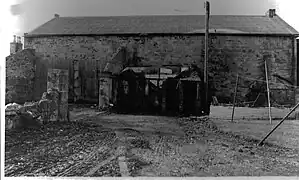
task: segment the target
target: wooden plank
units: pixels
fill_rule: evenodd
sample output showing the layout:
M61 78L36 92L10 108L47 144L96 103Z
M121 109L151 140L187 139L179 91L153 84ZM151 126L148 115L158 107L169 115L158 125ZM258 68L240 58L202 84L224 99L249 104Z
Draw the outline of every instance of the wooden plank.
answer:
M87 84L90 71L89 70L88 64L88 60L85 60L84 63L83 68L84 66L84 71L83 69L84 75L84 81L83 85L84 89L84 98L88 99L88 93L89 95L88 91L88 87Z
M70 82L69 87L69 100L72 100L73 102L74 98L74 72L73 63L72 59L67 59L69 70L69 84Z
M80 61L78 60L73 60L73 72L74 70L73 74L74 84L73 83L74 89L74 101L76 101L82 97L81 94L82 96L82 87L81 83L82 83L80 75Z
M210 8L210 4L207 0L205 3L206 12L205 21L205 52L204 69L204 76L205 92L205 107L206 112L208 108L208 90L209 85L208 84L208 60L209 44L209 24Z
M277 129L284 121L285 120L298 108L299 104L299 103L297 104L296 105L296 106L292 108L290 112L275 126L262 140L258 143L258 147L259 146L263 145L263 142Z
M235 88L234 97L233 102L233 106L232 117L231 121L232 123L234 118L235 104L236 98L238 86L239 76L239 74L237 74L237 76Z
M80 82L81 90L81 94L80 98L84 98L85 90L84 83L85 79L84 68L84 61L80 60L79 61L79 72Z
M265 60L265 61L265 68L266 80L267 88L268 102L268 112L270 124L272 124L271 110L270 95L269 85L268 78L267 62L267 60Z

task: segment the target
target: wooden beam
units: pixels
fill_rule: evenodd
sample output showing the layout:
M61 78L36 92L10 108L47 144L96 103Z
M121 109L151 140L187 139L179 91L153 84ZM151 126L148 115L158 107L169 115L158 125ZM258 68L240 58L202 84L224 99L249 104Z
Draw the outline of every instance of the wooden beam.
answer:
M298 39L296 38L294 38L293 47L294 48L293 53L293 59L294 57L293 61L295 65L294 70L294 81L296 82L292 83L295 85L294 92L294 104L296 104L297 103L299 99L298 98L298 90L299 82L298 80L299 76L298 71L299 73L298 65L299 67L298 60ZM299 119L299 112L295 112L295 118L298 119Z
M206 108L205 109L207 112L208 108L208 99L209 101L208 94L209 94L208 91L209 91L208 88L209 87L208 82L208 56L209 46L208 42L209 30L209 24L210 8L210 4L207 0L205 3L206 12L205 21L205 53L204 70L204 74L205 92L205 104Z
M285 119L289 117L292 113L293 112L296 110L299 105L299 102L295 107L294 106L292 110L291 108L291 110L278 124L264 137L258 144L258 146L261 146L266 139L281 125Z
M234 97L233 102L233 106L232 117L231 122L233 122L235 109L235 104L237 92L238 87L239 75L238 73L237 75L235 87Z
M267 60L265 60L265 69L266 79L267 89L268 103L268 112L270 124L272 124L271 109L270 94L269 86L268 75Z
M255 107L254 106L256 102L260 96L261 93L259 91L259 93L255 100L251 106L251 107Z

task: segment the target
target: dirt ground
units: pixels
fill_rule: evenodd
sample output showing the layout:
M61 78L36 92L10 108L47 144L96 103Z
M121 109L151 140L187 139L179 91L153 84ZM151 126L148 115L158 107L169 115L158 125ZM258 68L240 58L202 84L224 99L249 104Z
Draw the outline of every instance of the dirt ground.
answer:
M92 177L99 176L256 176L299 175L299 154L297 149L293 147L289 148L267 143L261 147L256 146L257 141L249 137L250 132L244 130L246 126L242 128L234 122L234 126L223 123L215 117L197 119L154 116L121 115L113 114L101 114L89 109L81 110L71 112L72 123L49 124L41 129L18 132L7 132L5 144L5 176L88 176ZM233 129L243 129L239 134ZM251 130L255 128L252 124Z
M267 107L254 108L244 107L235 107L234 119L239 120L269 120L268 109ZM214 119L227 120L231 120L233 107L231 106L223 107L225 106L211 106L211 112L210 117ZM291 108L283 108L271 107L271 113L272 119L282 119L289 111L290 113ZM293 119L295 118L295 114L293 112L289 117L289 119Z
M213 121L222 131L229 132L233 132L234 134L243 135L256 139L261 139L273 128L277 125L280 121L290 110L290 108L285 108L281 109L277 108L272 108L272 124L270 124L268 114L268 108L248 108L240 107L236 108L233 124L231 120L232 107L215 107L215 106L211 108L211 114L210 116ZM282 146L292 148L299 148L299 130L298 132L299 125L299 121L294 119L294 112L290 117L281 124L269 137L266 141L272 143Z

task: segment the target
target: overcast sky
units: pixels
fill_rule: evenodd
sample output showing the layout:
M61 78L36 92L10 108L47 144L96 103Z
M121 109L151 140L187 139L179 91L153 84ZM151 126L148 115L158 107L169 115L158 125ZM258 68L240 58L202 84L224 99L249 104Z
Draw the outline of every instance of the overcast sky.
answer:
M32 30L38 26L53 18L55 13L59 14L61 16L104 16L127 15L135 15L176 14L180 14L184 15L189 14L205 14L204 4L204 0L15 0L15 3L21 3L22 14L19 16L18 25L20 30L19 34L23 35L24 32L27 32ZM271 8L277 8L275 0L210 0L211 8L211 14L236 15L264 15L267 10Z

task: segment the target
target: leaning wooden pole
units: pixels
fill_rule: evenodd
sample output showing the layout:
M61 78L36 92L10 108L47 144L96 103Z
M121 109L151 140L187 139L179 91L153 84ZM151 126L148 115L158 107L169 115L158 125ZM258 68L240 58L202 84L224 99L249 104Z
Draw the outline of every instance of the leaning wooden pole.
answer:
M266 79L267 89L268 103L268 112L270 124L272 124L271 110L270 95L269 84L268 77L267 62L265 59L265 69Z
M299 105L299 102L295 107L294 106L292 110L291 108L291 111L277 124L264 138L259 142L258 146L262 145L265 140L283 123L284 120L290 116L292 112L294 112Z
M206 1L205 4L206 11L205 26L205 52L204 69L204 75L205 93L205 106L206 106L205 110L207 114L208 106L208 99L209 101L208 94L209 96L208 90L209 92L208 86L209 88L208 81L208 61L209 41L208 43L209 37L209 23L210 9L210 5L208 1Z
M236 81L234 94L233 105L232 117L231 122L233 122L235 109L235 104L238 87L239 75L238 73L237 76Z
M260 96L261 92L260 94L260 91L257 97L253 103L251 107L255 107L254 106Z

